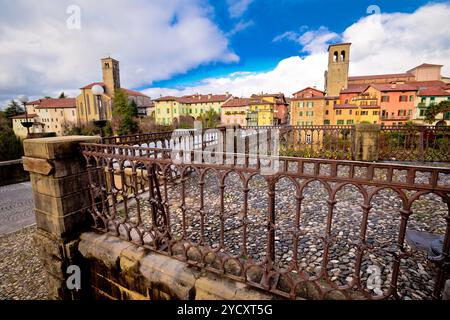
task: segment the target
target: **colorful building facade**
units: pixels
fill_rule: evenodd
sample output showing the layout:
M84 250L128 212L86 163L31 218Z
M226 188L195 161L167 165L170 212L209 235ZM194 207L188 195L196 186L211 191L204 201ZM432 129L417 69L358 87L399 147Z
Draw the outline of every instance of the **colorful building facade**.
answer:
M155 119L157 124L170 125L176 120L180 120L180 116L189 116L194 119L198 119L202 115L210 110L212 110L218 114L222 114L222 105L233 98L230 94L227 93L222 95L215 95L211 94L205 95L198 94L179 97L169 96L159 98L154 100Z
M45 134L43 133L54 134L60 136L66 135L70 130L70 129L79 125L78 120L76 106L76 99L72 98L55 99L49 98L45 98L29 102L26 105L26 111L30 119L28 120L34 122L34 123L30 130L30 134ZM25 120L25 115L21 115L12 118L13 122L13 129L16 135L21 138L25 138L27 135L27 130L20 124Z
M293 94L294 98L291 99L290 125L323 125L325 117L325 93L315 88L308 87Z
M100 105L104 111L103 115L106 120L111 120L114 106L114 96L117 90L122 90L128 97L129 101L134 100L139 108L143 109L152 107L152 102L150 98L140 92L120 87L120 76L119 61L109 57L107 58L101 59L103 81L91 83L80 88L81 92L79 96L76 99L76 106L78 118L80 124L86 124L100 118L99 111ZM104 90L104 94L100 96L100 101L92 92L92 88L96 85L100 85Z
M227 125L236 125L247 126L247 116L249 109L250 103L250 99L246 98L232 98L222 105L221 116L221 120L222 124Z
M414 116L413 121L418 124L435 125L450 125L450 112L442 113L438 114L435 118L435 121L432 123L427 123L425 120L425 115L426 111L430 106L438 104L443 101L450 101L450 90L446 90L441 88L431 88L429 89L419 90L416 100L415 105Z

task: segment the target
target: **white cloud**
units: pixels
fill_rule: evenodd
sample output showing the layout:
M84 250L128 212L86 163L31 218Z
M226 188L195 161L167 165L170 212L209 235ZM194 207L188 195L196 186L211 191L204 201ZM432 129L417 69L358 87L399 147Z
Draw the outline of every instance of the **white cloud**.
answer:
M110 55L121 61L121 69L122 85L126 87L149 85L155 80L167 79L176 74L184 73L200 65L216 62L234 63L240 59L229 47L227 36L211 21L211 7L203 0L170 0L91 1L85 0L65 0L61 1L43 0L36 2L21 0L14 1L0 0L0 102L22 93L32 96L55 95L64 90L72 96L77 95L79 86L102 79L99 58ZM69 16L66 12L67 7L74 4L81 8L81 30L69 30L65 24Z
M450 17L450 4L432 4L422 7L410 14L398 13L365 16L347 28L342 34L338 34L324 27L302 33L288 31L274 38L275 42L285 39L297 42L302 46L301 51L308 53L306 57L293 56L283 60L270 72L234 74L226 77L204 79L200 85L178 89L152 88L144 91L154 96L164 95L168 93L175 95L195 93L220 92L228 91L238 96L242 95L246 96L258 92L283 92L288 95L307 86L316 86L322 90L324 83L323 75L327 65L327 45L331 42L335 42L339 40L352 43L351 50L350 75L356 75L404 72L424 62L444 65L443 74L450 77L450 25L448 21Z
M228 8L229 14L231 18L238 18L242 16L247 10L250 5L253 1L254 0L228 0L227 2L229 7Z
M302 87L312 85L317 85L320 90L323 82L323 71L325 67L328 56L324 53L307 56L303 58L296 56L282 60L272 71L261 73L245 72L232 74L226 77L204 79L200 85L193 87L188 87L180 89L160 88L152 88L144 90L143 92L153 97L158 97L161 95L180 95L196 93L222 93L227 91L237 96L249 96L253 93L266 92L283 92L290 95Z
M273 42L278 42L284 40L294 41L302 46L302 51L305 52L312 53L310 54L319 53L325 51L331 41L337 41L341 39L338 34L334 32L330 32L326 27L322 26L318 29L309 31L303 33L299 33L292 31L287 31L277 36L273 40ZM305 27L303 27L299 30L304 31Z
M234 25L234 26L226 35L229 37L235 35L235 34L245 30L252 26L254 26L254 22L251 20L247 21L240 21Z

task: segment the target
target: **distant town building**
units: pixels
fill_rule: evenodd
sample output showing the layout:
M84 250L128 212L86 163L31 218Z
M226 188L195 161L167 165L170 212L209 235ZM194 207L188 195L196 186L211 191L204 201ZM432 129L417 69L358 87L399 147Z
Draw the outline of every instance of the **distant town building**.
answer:
M290 106L290 123L294 125L345 124L353 124L362 122L375 123L386 125L403 125L412 121L419 124L424 124L425 112L430 105L439 103L450 99L450 78L442 76L441 72L443 65L424 63L403 73L371 75L349 76L350 52L351 43L339 43L328 46L328 68L325 74L325 88L323 92L314 88L309 87L294 93ZM450 125L450 113L437 115L434 124L445 125Z
M250 100L249 98L233 98L224 103L222 107L221 118L221 123L227 125L238 124L242 126L247 126L247 115L249 110ZM256 124L257 122L257 116L256 118Z
M152 108L152 102L150 98L140 92L127 89L121 87L119 61L109 57L107 58L101 59L103 82L94 82L80 88L81 92L79 96L76 99L76 106L80 124L85 124L99 119L99 108L98 101L92 92L92 87L95 85L101 85L104 89L104 93L101 97L100 102L104 108L106 120L111 120L114 104L114 96L117 90L120 89L127 95L130 101L134 100L142 113L144 109L146 113Z
M180 97L170 96L161 97L154 100L155 106L155 117L156 123L163 125L170 125L175 121L179 121L181 116L187 116L197 120L202 115L210 110L212 110L218 114L222 114L222 106L228 101L233 98L229 93L217 95L213 94L208 94L204 95L200 94L188 95Z
M291 110L290 117L291 125L324 125L325 109L325 92L319 90L315 88L308 87L293 94L294 98L291 99Z
M289 113L289 105L286 100L285 95L282 93L266 94L268 93L263 93L259 94L253 94L250 99L257 100L262 100L267 101L273 104L273 111L272 120L273 125L283 125L288 123Z
M26 116L24 113L23 115L19 115L12 117L11 116L12 123L12 127L15 135L21 139L23 139L27 138L28 131L27 130L22 124L22 122L26 121ZM27 116L28 116L28 121L34 123L32 127L30 129L30 134L33 134L42 133L43 131L41 124L39 122L38 116L35 114L30 114L30 112Z
M55 99L51 98L45 98L29 102L26 105L28 116L34 123L30 130L30 134L54 134L57 136L65 135L70 129L78 125L78 120L76 108L76 100L72 98ZM21 124L25 118L25 114L12 118L13 122L13 129L16 135L21 138L25 138L27 135L27 130Z

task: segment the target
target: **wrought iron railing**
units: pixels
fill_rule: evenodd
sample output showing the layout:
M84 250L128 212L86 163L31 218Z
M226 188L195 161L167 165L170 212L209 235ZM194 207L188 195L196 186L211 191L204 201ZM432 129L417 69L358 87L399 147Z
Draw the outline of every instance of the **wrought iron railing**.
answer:
M91 211L97 230L112 234L151 250L287 298L330 299L418 299L439 298L448 271L450 242L450 168L425 167L286 157L274 158L252 154L203 153L199 150L191 151L102 144L82 144L81 148L88 167L92 205ZM440 241L432 246L437 253L431 257L407 237L420 234Z
M383 126L380 133L379 142L379 160L386 160L419 161L435 161L446 162L450 161L450 127L446 126Z
M311 125L309 126L268 126L252 127L250 126L244 127L244 130L266 130L270 136L272 130L277 130L280 142L280 155L287 156L315 158L338 159L344 159L351 160L353 153L353 139L355 130L353 125L338 125L334 126L322 125Z
M351 125L323 125L321 126L248 126L240 128L240 135L261 135L271 137L273 132L278 135L280 156L351 160L354 159L354 143L355 127ZM445 162L450 161L450 126L413 126L407 125L405 126L382 126L379 136L378 152L379 160L393 160L431 162ZM213 133L215 129L191 130L179 130L172 132L167 132L119 136L103 138L103 143L107 144L124 145L164 148L172 148L177 144L186 144L190 138L196 149L204 148L219 143L219 131L224 133L225 127Z

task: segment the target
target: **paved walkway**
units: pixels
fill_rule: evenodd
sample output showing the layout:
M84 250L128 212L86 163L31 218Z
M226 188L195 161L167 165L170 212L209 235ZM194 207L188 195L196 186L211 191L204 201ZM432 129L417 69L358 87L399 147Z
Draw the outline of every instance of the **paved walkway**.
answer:
M31 225L35 224L35 217L33 209L34 205L31 184L28 182L0 187L0 235L14 232Z

